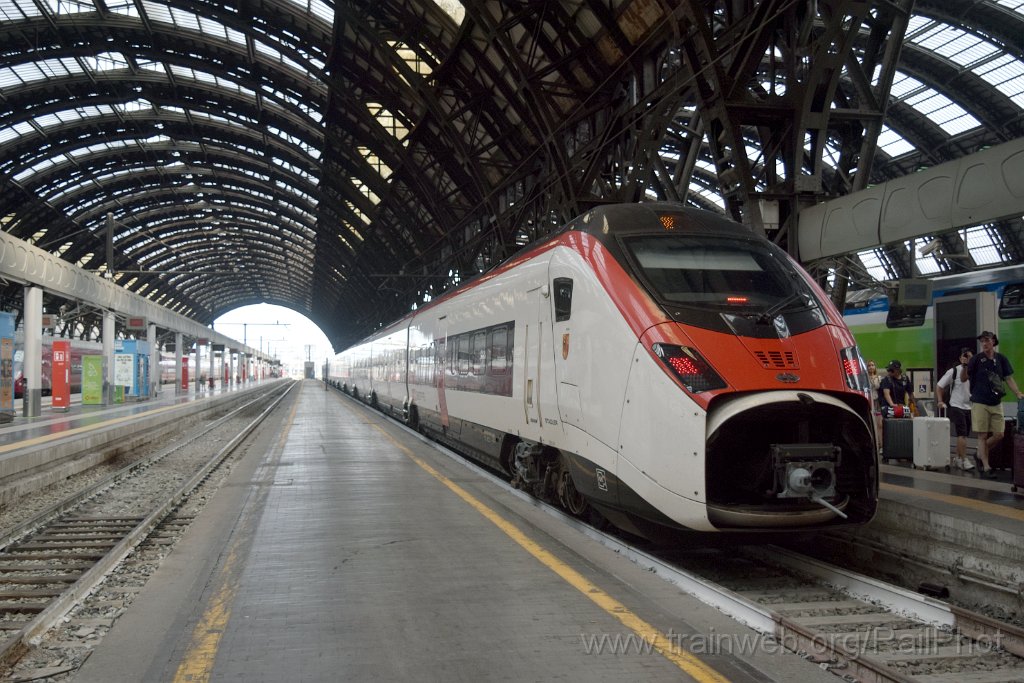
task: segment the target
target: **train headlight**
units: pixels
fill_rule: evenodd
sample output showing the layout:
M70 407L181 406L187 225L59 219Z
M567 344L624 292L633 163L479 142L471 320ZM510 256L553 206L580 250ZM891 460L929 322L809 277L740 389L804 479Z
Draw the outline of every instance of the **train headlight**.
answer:
M870 399L870 386L867 374L866 364L861 355L857 346L842 348L840 352L844 375L849 388L864 394Z
M699 393L727 387L723 379L719 376L705 359L694 348L658 343L651 346L653 352L672 372L690 393Z

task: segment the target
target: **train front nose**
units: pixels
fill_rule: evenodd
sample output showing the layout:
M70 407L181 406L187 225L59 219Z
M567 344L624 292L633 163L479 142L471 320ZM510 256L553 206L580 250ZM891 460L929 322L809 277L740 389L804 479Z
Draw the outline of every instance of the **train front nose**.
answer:
M708 435L706 455L706 488L709 520L719 528L769 528L867 522L874 514L877 490L876 455L867 415L862 415L833 395L815 392L782 391L747 394L712 405L708 417Z

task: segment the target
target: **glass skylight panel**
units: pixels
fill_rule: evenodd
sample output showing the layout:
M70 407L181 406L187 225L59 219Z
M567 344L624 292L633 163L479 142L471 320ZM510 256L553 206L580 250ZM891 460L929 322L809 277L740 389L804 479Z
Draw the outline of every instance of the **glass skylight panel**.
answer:
M17 64L11 67L0 69L0 88L12 88L22 84L32 83L56 77L61 77L84 73L81 67L73 58L57 58L41 60L30 63Z
M366 105L371 115L375 117L380 125L389 133L398 140L402 140L407 136L409 132L404 123L388 110L378 103L370 103Z
M1024 64L1011 55L1002 55L999 57L978 67L974 72L980 77L1012 100L1019 106L1024 109Z
M82 57L83 62L95 73L101 73L106 71L127 69L129 65L127 60L121 53L115 52L106 52L93 55L87 55Z
M124 16L137 17L139 16L137 7L132 0L115 0L112 2L107 2L106 7L110 12Z
M196 13L183 10L175 7L170 7L171 17L171 23L180 28L196 31L200 31L199 17Z
M906 153L914 151L915 147L900 135L884 124L878 137L878 148L891 157L897 157Z
M864 268L875 280L884 281L890 278L886 269L883 265L876 249L872 249L865 251L859 252L857 256Z
M454 22L458 25L461 25L463 21L465 13L465 9L462 3L455 0L435 0L438 7L451 17Z
M76 0L45 0L45 4L52 13L56 15L67 15L88 12L95 12L97 7L91 2Z
M23 121L8 127L0 129L0 145L7 141L27 135L31 133L35 130L31 123Z
M970 228L960 231L961 236L967 247L972 258L977 265L988 265L1001 263L1005 260L1001 256L998 248L994 241L990 226L983 225Z
M890 95L897 100L901 100L914 92L925 88L924 84L912 77L902 72L896 71L890 91Z
M965 66L986 58L998 52L997 48L991 43L973 34L956 27L945 24L936 24L928 30L912 37L911 42L946 58L961 66Z
M1016 12L1020 14L1024 14L1024 0L995 0L996 4Z
M967 117L974 122L975 126L980 124L962 108L947 97L934 90L927 88L905 99L906 103L911 106L948 132L944 124L948 121L963 117Z
M0 18L10 21L14 21L29 17L38 17L42 15L41 11L34 3L12 0L2 0L0 3Z
M725 203L719 192L712 192L702 185L697 183L691 183L688 189L689 193L698 195L708 203L712 204L723 210L725 209Z

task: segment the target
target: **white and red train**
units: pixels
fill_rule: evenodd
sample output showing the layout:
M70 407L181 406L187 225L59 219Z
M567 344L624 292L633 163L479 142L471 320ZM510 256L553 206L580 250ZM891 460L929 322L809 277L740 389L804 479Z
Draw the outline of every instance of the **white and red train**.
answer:
M874 515L878 489L875 443L864 361L840 314L806 272L782 250L739 225L710 213L667 202L597 207L504 264L404 317L334 357L328 364L326 381L491 467L506 472L517 485L581 515L592 506L618 527L649 537L661 527L702 531L775 531L865 523Z

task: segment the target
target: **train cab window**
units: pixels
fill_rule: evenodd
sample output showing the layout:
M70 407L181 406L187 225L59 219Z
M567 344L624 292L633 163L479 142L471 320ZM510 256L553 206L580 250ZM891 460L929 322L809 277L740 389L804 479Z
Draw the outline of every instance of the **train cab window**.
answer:
M571 316L573 281L571 278L555 278L553 282L555 317L555 321L560 322L569 320Z
M781 316L786 322L790 333L795 334L827 324L821 302L796 264L783 250L768 241L743 237L702 235L658 235L621 238L630 265L657 301L675 310L676 319L711 327L722 324L723 316L728 316L734 333L753 336L772 335L768 322Z
M485 331L478 331L473 334L470 353L472 360L472 375L481 376L486 373L487 363L487 335Z

